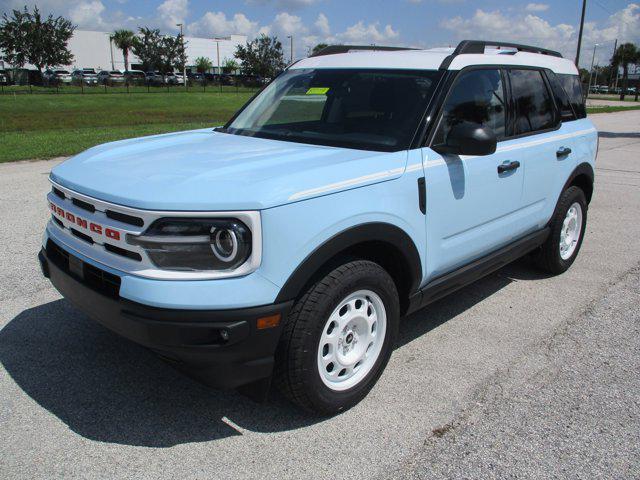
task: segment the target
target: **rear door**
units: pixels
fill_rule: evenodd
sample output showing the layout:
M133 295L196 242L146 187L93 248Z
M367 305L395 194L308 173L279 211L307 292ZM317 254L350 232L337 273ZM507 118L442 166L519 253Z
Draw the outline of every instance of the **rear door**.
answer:
M464 70L459 74L449 92L438 121L432 145L444 143L449 129L457 123L467 121L481 124L492 129L498 138L498 148L495 154L484 156L441 155L429 148L423 149L423 161L426 191L427 277L432 279L483 256L510 242L523 233L524 227L520 213L522 206L523 170L512 153L503 149L509 117L509 110L504 72L498 67L486 67Z
M510 129L512 134L504 147L522 163L524 173L523 202L523 214L528 229L533 230L541 228L547 223L553 212L559 191L575 166L574 157L575 145L569 128L563 125L561 111L563 107L558 105L545 72L540 69L519 67L507 69L509 78L515 114Z

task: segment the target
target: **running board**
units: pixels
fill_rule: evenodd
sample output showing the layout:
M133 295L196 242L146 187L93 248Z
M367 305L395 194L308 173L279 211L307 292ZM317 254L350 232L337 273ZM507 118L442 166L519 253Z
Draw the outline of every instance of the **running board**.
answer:
M490 254L432 281L415 294L410 297L407 315L414 312L483 277L499 269L536 249L546 241L550 233L550 227L545 228L526 236Z

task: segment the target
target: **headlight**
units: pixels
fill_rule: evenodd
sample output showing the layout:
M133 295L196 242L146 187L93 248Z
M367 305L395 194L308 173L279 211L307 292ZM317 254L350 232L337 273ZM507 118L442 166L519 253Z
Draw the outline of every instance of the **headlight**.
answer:
M156 220L142 236L127 235L128 243L142 247L152 262L160 269L182 271L220 271L236 269L248 260L251 254L252 238L250 229L239 220L219 218L209 219L196 219L168 218Z

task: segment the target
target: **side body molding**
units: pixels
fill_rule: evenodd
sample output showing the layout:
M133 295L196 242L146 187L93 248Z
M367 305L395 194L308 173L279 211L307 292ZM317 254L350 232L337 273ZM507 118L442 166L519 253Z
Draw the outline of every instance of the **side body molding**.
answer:
M317 248L298 266L285 283L275 301L276 303L297 298L309 283L317 278L320 273L326 273L326 269L335 266L331 261L343 255L352 255L356 257L363 253L364 258L379 258L386 255L395 262L395 272L390 272L397 282L399 276L406 281L407 297L418 290L422 277L422 269L420 256L415 244L411 238L406 232L394 225L376 222L363 224L350 228L335 235ZM405 302L401 292L401 304Z

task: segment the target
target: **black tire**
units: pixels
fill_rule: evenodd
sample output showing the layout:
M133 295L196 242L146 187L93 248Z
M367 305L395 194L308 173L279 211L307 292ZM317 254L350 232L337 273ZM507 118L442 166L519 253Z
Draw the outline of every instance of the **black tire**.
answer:
M336 414L353 406L365 397L377 381L387 364L397 337L400 310L397 290L394 281L386 271L377 264L369 261L357 260L342 265L311 286L295 304L286 321L276 356L275 383L287 398L305 410L324 415ZM354 292L366 289L376 293L383 302L387 318L386 333L379 356L366 376L352 388L342 391L332 390L322 382L317 363L319 344L325 325L331 314L341 301Z
M583 190L575 186L566 189L561 195L552 218L549 224L551 232L547 241L543 244L535 258L538 266L546 272L557 275L563 273L569 269L575 260L580 250L584 238L586 226L588 205ZM560 252L560 239L564 221L568 211L574 203L580 204L582 212L582 219L581 232L576 245L575 249L570 257L566 259L562 258Z

